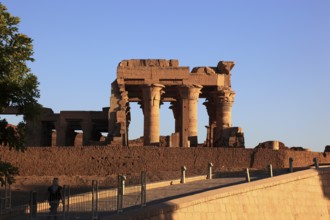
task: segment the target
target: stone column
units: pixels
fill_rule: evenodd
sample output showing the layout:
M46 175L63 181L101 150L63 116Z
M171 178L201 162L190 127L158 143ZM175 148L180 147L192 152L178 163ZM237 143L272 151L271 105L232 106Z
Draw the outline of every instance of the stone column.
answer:
M26 128L25 139L27 146L46 146L48 145L43 145L43 140L45 135L43 131L43 124L38 118L32 121L28 120L26 124L27 130Z
M198 138L197 140L198 132L198 103L199 95L201 92L202 86L198 85L191 85L189 86L184 86L179 88L180 95L181 101L181 107L182 123L181 127L182 131L181 138L181 143L183 147L187 147L187 144L185 144L186 140L186 135L188 135L188 139L190 142L190 146L197 146L198 144Z
M175 120L175 133L178 132L180 132L181 128L181 120L180 107L180 103L177 101L173 101L172 103L171 101L171 106L168 108L172 109Z
M215 146L220 146L222 141L221 141L223 134L223 130L227 128L232 127L232 105L234 101L235 93L235 92L229 89L225 89L223 90L217 91L215 95L216 111L216 133L214 141Z
M166 86L159 84L150 84L152 85L147 85L143 86L142 90L143 92L143 101L144 123L144 144L147 145L158 145L159 143L160 134L159 123L159 115L160 103L161 95L164 93L163 88Z
M62 120L58 120L55 124L56 132L56 146L67 146L67 134L68 126L66 121Z
M83 132L83 136L82 145L85 146L89 146L90 144L90 142L92 138L93 126L91 121L85 121L81 123L81 127Z
M123 138L124 142L123 144L124 146L128 146L129 144L129 127L131 120L130 105L128 101L126 105L127 106L126 109L126 124L125 129L126 127L125 133L125 137Z
M207 139L206 141L207 147L213 147L214 145L213 143L215 130L216 126L216 106L213 99L212 98L208 98L208 101L203 103L204 106L205 104L209 117L209 126L205 126L207 127Z

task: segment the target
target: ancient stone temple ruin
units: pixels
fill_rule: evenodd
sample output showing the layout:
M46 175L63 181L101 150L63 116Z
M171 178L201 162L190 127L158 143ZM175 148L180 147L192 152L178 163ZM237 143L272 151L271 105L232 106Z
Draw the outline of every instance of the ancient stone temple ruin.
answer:
M56 130L56 146L72 146L76 129L81 129L83 133L83 145L93 145L100 139L100 132L108 132L106 143L110 145L129 145L128 131L130 122L130 102L136 102L140 104L144 115L144 132L143 141L145 146L154 145L158 146L160 141L159 123L160 119L160 109L163 102L170 102L175 122L175 133L168 135L168 147L194 147L198 145L197 135L198 115L198 98L206 98L204 104L208 112L209 122L207 126L207 139L202 141L206 147L244 147L244 136L241 128L232 126L232 106L234 101L235 93L231 88L231 71L235 62L220 61L215 67L194 67L190 73L189 67L179 66L178 60L149 59L141 59L137 60L125 60L119 63L117 70L117 78L111 85L110 108L103 108L103 111L62 111L55 115L51 109L44 109L38 120L28 123L29 131L27 140L30 146L47 146L51 145L52 130Z

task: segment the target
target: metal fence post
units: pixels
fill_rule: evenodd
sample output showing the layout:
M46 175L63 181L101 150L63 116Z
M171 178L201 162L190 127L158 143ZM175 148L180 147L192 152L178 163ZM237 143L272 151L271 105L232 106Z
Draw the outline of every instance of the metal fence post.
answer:
M289 172L292 173L293 171L293 158L290 157L289 160Z
M3 206L2 208L3 202L2 203L3 198L1 196L1 191L0 194L0 220L2 220L2 212Z
M37 193L35 191L31 191L30 194L30 220L36 220L37 218Z
M208 173L207 177L208 179L212 179L212 171L213 163L209 162L208 165Z
M62 212L63 220L66 220L66 194L65 196L66 190L66 185L63 186L62 195L62 203L63 207Z
M93 180L92 183L92 219L98 219L98 182L97 180Z
M123 195L125 195L125 182L127 178L125 175L122 175L122 187Z
M184 183L186 182L185 178L185 174L187 169L185 166L182 166L181 169L181 181L179 182Z
M319 167L318 158L313 158L315 168L318 169Z
M118 180L117 197L117 213L119 213L123 211L123 177L122 175L118 175Z
M273 173L272 164L270 164L268 165L269 175L271 177L273 177Z
M246 168L246 181L249 182L251 181L250 178L249 168Z
M99 185L97 180L96 182L96 205L95 209L96 207L97 218L98 220L98 215L99 201Z
M146 189L146 171L142 171L141 174L141 205L142 207L146 206L146 192L147 194Z
M5 175L5 190L4 194L5 192L4 197L4 209L10 209L11 207L11 191L10 184L8 184L7 178Z
M65 185L63 187L63 195L62 199L63 205L63 218L64 220L68 220L69 218L69 214L70 198L70 190L69 186Z

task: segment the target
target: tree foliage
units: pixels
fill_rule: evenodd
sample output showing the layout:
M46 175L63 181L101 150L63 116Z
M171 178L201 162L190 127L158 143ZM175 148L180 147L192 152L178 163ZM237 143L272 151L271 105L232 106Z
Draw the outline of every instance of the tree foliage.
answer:
M3 114L8 107L11 107L17 109L17 115L23 115L23 120L32 120L39 113L40 107L36 99L40 97L38 86L39 84L36 76L31 71L27 64L29 62L33 62L33 52L32 39L25 35L19 32L18 26L20 21L19 17L15 17L8 12L6 7L0 2L0 114ZM22 122L15 127L9 125L5 119L0 120L0 146L20 151L24 151L25 147L24 143L25 123ZM14 181L13 176L18 174L18 169L9 163L1 161L1 154L0 157L0 183L3 184L6 177L8 183L12 183Z

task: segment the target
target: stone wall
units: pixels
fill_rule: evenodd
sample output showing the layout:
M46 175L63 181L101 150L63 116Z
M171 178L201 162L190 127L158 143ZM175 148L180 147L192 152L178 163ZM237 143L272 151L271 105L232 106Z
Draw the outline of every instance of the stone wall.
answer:
M113 219L117 220L121 219L130 220L144 219L149 220L168 220L201 219L281 219L329 219L330 168L323 168L319 170L311 169L252 182L209 191L173 200L159 204L148 206L143 209L139 209L100 219Z
M148 147L109 147L104 146L100 147L29 147L24 153L11 151L5 148L0 148L0 156L2 160L11 162L20 169L20 175L25 176L34 176L77 175L86 176L91 175L100 176L115 175L121 173L127 174L134 173L140 173L140 171L145 170L150 174L158 174L164 172L179 174L180 167L184 165L187 167L187 176L206 174L208 161L214 164L213 171L226 171L241 170L248 167L259 169L265 168L267 164L271 163L274 168L284 168L289 166L289 157L294 158L294 167L303 167L312 165L314 156L318 158L320 163L330 163L330 153L319 153L304 151L276 150L261 149L255 150L251 149L229 148L170 148Z
M289 167L289 158L291 157L294 161L293 163L294 167L304 167L308 166L313 165L313 158L317 158L319 163L325 164L330 162L330 153L325 153L306 151L283 150L260 149L255 149L251 161L251 167L258 168L263 167L266 162L270 163L276 168L285 168Z

